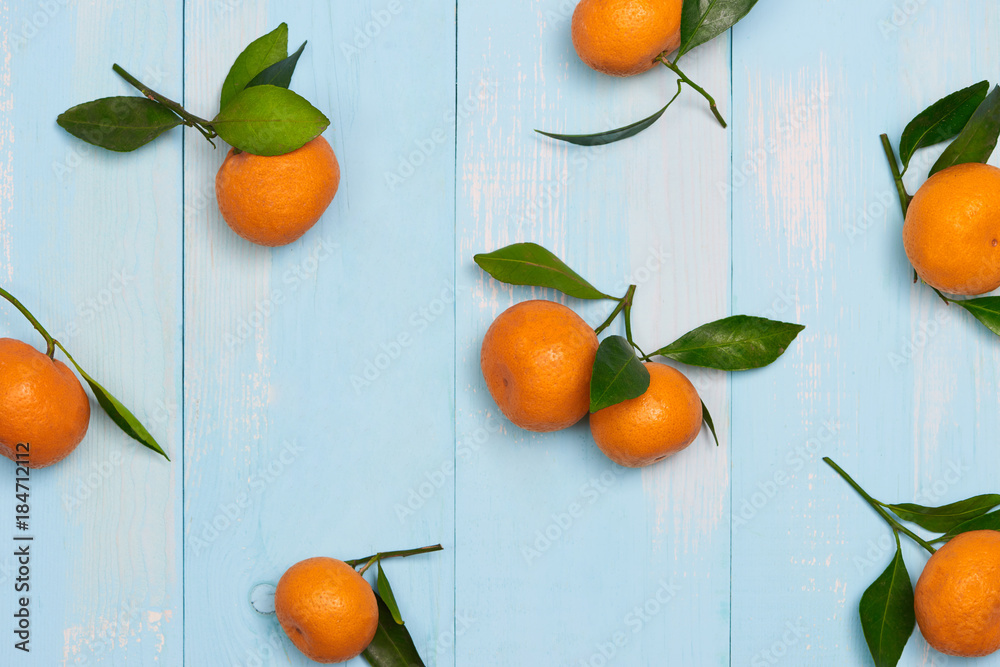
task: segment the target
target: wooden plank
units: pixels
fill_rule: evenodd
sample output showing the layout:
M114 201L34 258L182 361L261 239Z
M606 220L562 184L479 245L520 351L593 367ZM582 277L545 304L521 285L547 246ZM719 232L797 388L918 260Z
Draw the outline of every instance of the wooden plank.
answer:
M996 81L997 18L994 4L977 1L958 6L929 3L850 3L850 10L818 1L781 5L761 3L734 34L733 65L735 121L747 129L735 139L733 204L734 256L734 311L771 311L809 326L793 349L773 368L734 379L733 583L733 664L866 664L870 661L856 612L861 593L887 565L895 547L890 531L820 459L831 455L881 500L939 504L995 489L992 443L997 429L997 341L954 309L946 309L928 288L913 285L900 239L901 218L878 135L887 130L895 143L908 119L941 96L984 77ZM915 632L899 664L940 665L946 662ZM915 582L927 557L908 547L904 555ZM999 665L996 655L981 664ZM929 160L914 169L926 173Z
M337 198L317 226L293 245L273 250L252 246L232 233L218 214L213 193L214 176L225 154L193 134L186 145L186 450L186 652L203 664L308 664L282 633L274 618L258 616L247 604L249 590L260 581L274 582L293 562L319 555L353 559L377 551L444 543L448 552L385 565L409 629L428 664L450 664L452 650L447 640L453 626L453 477L447 474L423 497L424 471L439 470L454 458L453 349L454 146L444 118L454 107L454 4L439 1L431 6L391 2L266 6L249 3L189 3L186 10L186 100L205 115L216 112L219 87L233 59L249 41L287 21L292 49L309 40L291 85L333 120L325 135L339 157L343 176ZM405 515L412 488L421 504ZM401 171L398 184L386 176Z
M684 454L641 472L612 465L594 446L586 422L554 435L524 433L502 417L486 391L479 369L479 347L488 324L512 303L535 297L565 301L596 326L608 312L611 304L583 304L540 289L509 288L486 278L472 262L473 254L526 239L547 246L604 290L622 294L630 282L640 283L635 311L637 339L652 349L697 325L726 314L729 300L729 198L717 185L729 183L728 134L716 125L700 98L688 91L656 126L633 140L594 150L553 143L532 133L532 128L580 133L619 126L651 114L675 91L674 75L660 70L623 81L591 72L577 59L568 35L573 4L547 0L506 5L459 2L458 100L468 100L469 114L458 124L458 260L457 411L459 442L456 506L458 552L456 611L476 618L458 640L457 664L688 665L728 664L729 590L728 461L728 407L726 378L719 374L689 373L714 411L724 444L717 450L705 434ZM722 40L691 55L687 73L717 93L727 113L728 45Z
M182 449L179 407L181 399L181 137L176 129L151 146L127 155L112 154L82 143L55 126L55 115L73 105L99 97L135 92L110 71L116 61L173 96L181 93L181 8L175 4L114 2L80 5L53 3L4 3L0 10L0 109L0 282L21 299L94 377L135 412L174 459L169 464L122 434L94 401L89 433L77 450L60 464L31 474L31 654L15 651L10 631L0 646L0 664L180 664L182 620L180 542ZM0 557L0 610L10 620L15 610L13 545ZM11 307L0 308L0 331L39 346L40 339ZM0 514L13 520L15 503L12 464L0 498Z

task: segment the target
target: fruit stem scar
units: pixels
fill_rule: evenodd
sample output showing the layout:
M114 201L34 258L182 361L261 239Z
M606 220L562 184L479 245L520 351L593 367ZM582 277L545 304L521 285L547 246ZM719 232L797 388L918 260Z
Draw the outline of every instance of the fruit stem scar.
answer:
M885 508L885 504L872 497L838 465L828 457L824 457L823 461L836 471L890 526L896 532L900 532L906 535L915 542L927 550L931 555L937 551L932 545L894 519Z
M715 117L724 129L727 127L727 123L719 111L714 98L701 87L686 76L675 63L670 62L664 54L660 54L656 59L673 72L685 83L705 98L709 103L710 108Z
M907 212L909 204L912 198L906 191L898 165L895 153L889 140L887 134L884 133L879 136L890 167L904 217Z
M56 342L54 338L50 335L32 314L11 294L2 288L0 288L0 295L17 308L43 337L45 339L47 346L46 354L50 359L54 358Z
M185 125L196 128L214 147L214 142L210 141L218 135L212 126L211 121L201 118L189 112L176 102L151 89L122 68L117 64L113 64L113 70L127 82L141 92L145 97L158 103L169 109L183 119Z

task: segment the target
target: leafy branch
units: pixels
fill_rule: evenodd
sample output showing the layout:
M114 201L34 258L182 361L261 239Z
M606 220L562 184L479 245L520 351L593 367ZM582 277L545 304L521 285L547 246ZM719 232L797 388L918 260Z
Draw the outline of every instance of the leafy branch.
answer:
M88 374L83 369L60 342L51 336L48 332L20 301L7 291L0 287L0 297L8 301L27 319L46 341L47 348L46 355L53 360L56 348L62 351L91 388L99 404L105 412L121 430L144 446L170 460L166 453L144 426L123 404Z
M658 120L677 98L685 84L705 98L713 115L723 128L727 128L727 123L719 110L715 100L706 90L687 76L678 66L679 59L696 47L713 39L727 31L748 14L758 0L684 0L681 11L681 39L677 54L671 62L666 52L659 54L654 61L662 64L678 77L677 92L663 107L649 117L619 128L591 134L566 134L535 130L539 134L575 145L594 146L612 143L634 136L651 126Z
M912 198L907 191L902 178L912 163L912 159L918 150L949 140L954 139L930 169L931 176L945 168L966 163L984 163L991 157L1000 136L1000 87L996 87L988 95L989 81L982 81L943 97L922 111L908 123L903 132L899 144L899 161L887 134L881 134L880 139L898 196L904 221L907 215ZM1000 296L956 300L947 296L935 287L929 285L946 305L955 304L966 310L993 333L1000 336ZM913 275L914 283L921 279L915 269Z
M690 365L728 371L740 371L764 367L778 359L803 329L802 325L771 321L767 319L740 315L726 318L701 326L668 345L647 354L634 340L632 326L632 310L637 287L633 283L622 297L612 297L593 286L552 252L535 243L517 243L492 252L475 255L474 261L493 278L508 284L555 289L569 296L582 299L616 301L615 306L605 320L594 329L596 335L603 334L620 315L624 319L624 336L608 336L598 347L593 368L590 387L590 411L594 412L640 396L649 388L650 375L643 363L660 356ZM703 402L703 419L718 443L713 421Z
M989 512L1000 505L1000 494L986 494L938 507L927 507L911 503L888 504L874 498L829 457L824 457L824 462L846 481L887 524L893 532L896 544L896 552L888 567L865 591L859 603L859 614L866 641L875 664L879 667L895 667L916 625L913 587L903 559L900 535L905 535L932 555L936 553L935 543L946 542L957 535L976 530L1000 530L1000 512ZM912 523L926 530L944 534L933 540L927 540L906 526L903 522Z
M283 23L274 30L249 44L236 59L222 87L219 113L211 120L195 115L173 100L152 89L116 63L112 70L141 93L143 98L123 96L104 98L74 106L58 116L57 123L72 135L89 143L112 151L131 152L152 141L165 132L179 125L195 128L214 147L214 138L219 137L240 151L266 156L283 154L295 150L322 133L329 124L329 119L304 99L288 89L296 65L305 45L289 56L287 52L287 25Z

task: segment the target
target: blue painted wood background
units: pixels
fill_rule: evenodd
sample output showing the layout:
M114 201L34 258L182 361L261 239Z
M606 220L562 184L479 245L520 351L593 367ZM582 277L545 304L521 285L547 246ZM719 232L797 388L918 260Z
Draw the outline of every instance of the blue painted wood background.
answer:
M656 126L635 139L596 150L543 141L531 129L586 131L624 124L658 108L676 85L665 70L619 81L590 72L575 56L569 37L572 1L470 2L88 2L0 2L0 282L21 298L97 378L135 410L172 454L170 465L136 446L96 411L85 443L60 466L33 473L33 651L23 657L4 629L0 664L306 665L271 618L250 609L249 590L309 556L359 557L373 551L443 543L444 553L386 564L410 632L428 665L868 665L856 610L860 594L891 558L890 532L820 460L832 455L880 498L937 503L995 490L1000 406L997 341L964 315L910 282L894 195L877 135L898 137L907 119L940 96L982 78L999 79L1000 10L988 0L762 2L734 31L687 56L687 73L715 93L731 129L722 131L689 90ZM617 469L595 449L585 424L550 436L521 432L498 415L477 370L480 339L494 316L516 301L555 293L498 285L473 266L473 254L524 239L544 244L606 291L637 283L636 336L650 348L727 313L761 314L808 325L796 344L770 369L739 375L689 372L715 416L723 445L716 449L704 435L682 455L643 471ZM253 246L232 235L217 213L212 184L224 151L177 129L132 155L108 154L72 139L55 125L55 115L80 101L132 91L110 71L114 61L200 115L215 114L221 79L244 44L287 20L292 46L309 39L292 87L328 113L344 180L323 220L298 243L274 251ZM0 616L12 627L14 560L0 555ZM953 665L914 634L901 665ZM39 342L19 315L0 309L2 334ZM572 303L592 323L604 318L608 305ZM0 517L13 517L12 467ZM907 548L913 578L925 559Z

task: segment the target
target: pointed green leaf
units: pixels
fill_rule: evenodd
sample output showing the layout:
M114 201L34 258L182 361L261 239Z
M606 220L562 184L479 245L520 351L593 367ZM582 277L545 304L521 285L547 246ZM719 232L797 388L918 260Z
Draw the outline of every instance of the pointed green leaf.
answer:
M703 421L708 427L714 438L717 448L719 445L719 439L718 439L713 420L707 407L703 400L702 402L703 412Z
M899 547L897 535L897 552L889 566L862 595L859 606L859 612L863 631L876 667L895 667L916 624L913 588Z
M951 144L947 147L931 169L930 175L952 166L965 163L985 163L991 156L1000 136L1000 86L996 86L976 110L969 121Z
M362 654L366 661L373 667L424 667L424 664L405 625L397 623L387 605L380 595L376 594L379 612L378 624L375 636L372 641Z
M399 609L390 585L388 580L384 572L381 560L377 561L377 587L379 595L385 603L390 612L392 617L397 624L403 624Z
M684 0L682 11L681 34L681 43L678 53L678 58L696 47L713 39L728 30L748 14L758 0Z
M476 254L473 260L485 271L497 280L508 284L534 286L555 289L575 298L596 300L597 299L615 299L599 291L547 249L534 243L516 243L487 254Z
M103 98L72 107L57 117L57 123L70 134L89 143L112 151L123 152L132 151L148 143L167 130L182 124L182 120L165 106L148 98L123 96Z
M296 52L284 59L268 67L255 76L247 85L247 87L263 85L272 85L284 88L288 88L298 60L304 49L306 42L303 43Z
M954 300L949 302L962 307L973 315L978 320L996 335L1000 336L1000 297L996 296L962 300Z
M773 362L782 355L790 344L805 327L801 325L773 321L763 318L737 315L704 325L686 334L673 343L654 352L649 356L664 356L686 364L730 371L747 370L765 366Z
M285 23L281 23L276 29L249 44L234 62L223 84L220 99L220 110L225 109L229 102L239 93L245 89L251 80L267 68L281 61L287 57L287 46L288 28Z
M212 122L213 127L222 139L234 147L251 154L269 156L285 154L299 148L320 134L329 124L329 120L306 100L289 90L271 85L261 85L248 88L237 94Z
M935 508L909 503L888 506L902 520L916 524L930 531L937 533L945 533L962 523L985 514L1000 505L1000 495L994 494L986 494L973 497L965 500Z
M170 460L164 451L137 418L124 405L102 386L86 373L63 346L57 342L58 346L71 362L90 387L102 408L120 429L128 435L146 447Z
M943 536L933 542L946 542L957 535L968 532L983 530L991 530L1000 532L1000 511L996 511L982 515L959 524L951 529Z
M637 357L632 347L623 336L610 336L601 342L597 352L593 368L590 391L591 398L590 413L640 396L646 392L650 383L649 372Z
M904 129L899 145L900 158L905 171L915 151L955 137L966 125L989 91L989 81L982 81L976 84L955 92L939 100L917 115Z
M573 135L552 133L540 130L534 130L540 134L558 140L581 146L596 146L608 144L623 140L636 135L654 124L664 113L670 105L671 101L649 117L620 128L592 134L583 134Z

